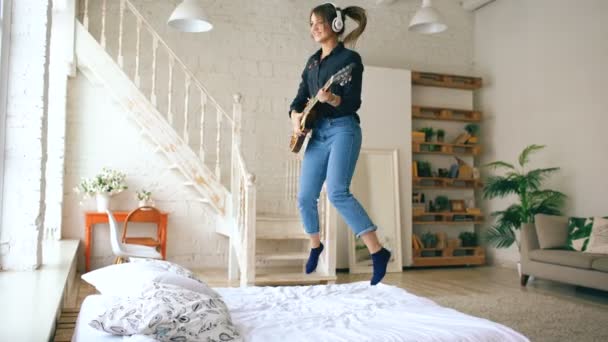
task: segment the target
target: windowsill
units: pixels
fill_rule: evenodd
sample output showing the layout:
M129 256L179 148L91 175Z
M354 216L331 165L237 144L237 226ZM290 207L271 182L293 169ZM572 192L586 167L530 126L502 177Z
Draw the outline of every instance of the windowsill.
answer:
M59 241L47 241L43 243L43 259L45 264L35 271L4 271L0 272L0 332L0 341L47 341L52 338L57 315L62 306L63 297L68 285L72 283L71 277L75 277L75 267L79 240L63 240Z

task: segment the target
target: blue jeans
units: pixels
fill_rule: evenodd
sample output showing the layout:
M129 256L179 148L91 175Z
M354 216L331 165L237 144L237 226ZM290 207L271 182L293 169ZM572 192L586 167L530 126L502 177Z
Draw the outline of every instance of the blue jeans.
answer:
M319 220L317 203L323 183L327 180L327 188L328 198L357 237L377 229L362 206L350 192L349 188L359 154L362 140L361 128L353 115L334 118L325 118L318 120L313 130L303 158L298 197L298 206L306 233L319 234Z

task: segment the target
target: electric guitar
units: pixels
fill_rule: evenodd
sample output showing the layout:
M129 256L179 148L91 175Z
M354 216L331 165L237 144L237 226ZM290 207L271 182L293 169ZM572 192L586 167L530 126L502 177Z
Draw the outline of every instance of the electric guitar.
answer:
M312 129L314 123L317 118L317 114L315 107L319 101L316 96L308 101L303 111L303 115L300 124L301 130ZM335 82L342 86L351 81L351 73L356 63L351 63L330 77L323 87L326 92ZM307 135L299 135L293 132L290 142L290 151L297 154L300 150Z

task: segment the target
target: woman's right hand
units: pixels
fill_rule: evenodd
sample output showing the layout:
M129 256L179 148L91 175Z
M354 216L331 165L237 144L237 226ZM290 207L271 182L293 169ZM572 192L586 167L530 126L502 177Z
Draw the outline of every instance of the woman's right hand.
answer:
M291 119L292 123L293 131L294 134L299 136L306 135L308 131L309 130L302 130L301 127L301 121L304 113L300 113L293 111L291 115Z

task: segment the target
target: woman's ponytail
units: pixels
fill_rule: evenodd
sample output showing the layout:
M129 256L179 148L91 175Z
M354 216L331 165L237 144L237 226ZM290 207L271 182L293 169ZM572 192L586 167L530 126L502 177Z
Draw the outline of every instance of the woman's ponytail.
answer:
M365 29L367 24L367 15L365 9L357 6L350 6L343 9L344 15L349 17L358 23L358 27L349 33L343 40L344 44L351 47L355 47L357 41Z

